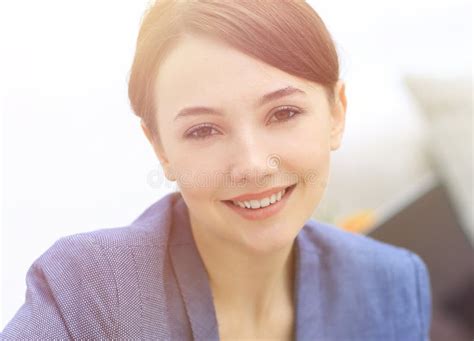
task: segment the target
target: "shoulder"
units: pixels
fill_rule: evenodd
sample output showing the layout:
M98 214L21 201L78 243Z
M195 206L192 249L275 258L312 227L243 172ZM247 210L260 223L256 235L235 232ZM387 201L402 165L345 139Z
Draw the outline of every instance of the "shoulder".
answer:
M51 275L58 274L60 282L67 279L66 273L73 278L80 277L84 279L93 277L103 278L110 274L118 271L114 268L122 265L116 262L116 257L124 261L137 255L147 249L155 249L160 250L165 248L167 241L172 218L172 211L176 196L176 192L165 196L144 210L142 214L129 225L121 227L104 228L66 236L59 239L51 246L34 262L33 267L40 267Z
M389 264L392 266L398 266L403 269L407 264L413 267L414 264L419 265L424 262L415 253L405 248L379 241L365 235L346 231L332 224L310 219L306 223L301 232L304 248L320 253L325 259L329 259L334 262L348 263L353 265L357 264L370 266L379 263Z
M419 255L405 248L379 241L367 236L346 231L341 228L331 224L310 219L306 223L301 233L302 244L304 249L309 252L317 252L320 256L321 260L329 263L333 266L340 266L348 270L353 269L360 271L365 271L365 275L375 272L385 272L386 275L395 276L404 276L407 282L414 282L419 281L421 275L427 274L427 269L426 265Z
M140 335L142 301L141 291L146 283L147 278L156 278L154 284L159 287L156 296L162 295L161 283L164 253L166 249L168 234L177 192L165 196L146 209L140 216L127 226L101 229L62 237L52 244L41 256L36 259L28 270L26 278L27 290L25 303L6 329L6 335L25 336L26 339L35 339L42 335L64 338L66 334L71 338L95 338L100 335L107 339L120 335L121 329L117 327L123 321L130 322L126 332L130 335ZM153 292L153 287L146 293L150 296ZM123 307L129 307L124 315ZM43 324L43 320L49 321Z
M431 289L428 268L419 255L407 249L379 241L367 236L345 231L334 225L310 219L305 225L302 231L302 243L307 252L317 252L323 269L327 270L328 286L335 296L344 297L346 303L356 297L363 298L380 312L384 311L387 316L392 316L391 321L394 330L417 330L423 335L422 339L427 339L431 317ZM338 284L340 289L335 288Z

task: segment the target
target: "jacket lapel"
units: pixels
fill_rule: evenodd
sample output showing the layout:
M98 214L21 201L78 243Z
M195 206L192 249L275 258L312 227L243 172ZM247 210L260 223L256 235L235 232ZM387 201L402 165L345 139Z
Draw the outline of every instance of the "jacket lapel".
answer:
M321 302L319 298L321 294L321 283L320 283L322 271L320 260L321 253L305 235L305 229L304 226L296 238L295 276L294 295L296 315L295 335L297 341L312 340L325 340Z
M206 270L196 247L192 234L187 207L180 195L173 210L173 223L170 234L169 250L176 277L185 305L187 313L191 326L194 340L219 340L217 320L212 295Z

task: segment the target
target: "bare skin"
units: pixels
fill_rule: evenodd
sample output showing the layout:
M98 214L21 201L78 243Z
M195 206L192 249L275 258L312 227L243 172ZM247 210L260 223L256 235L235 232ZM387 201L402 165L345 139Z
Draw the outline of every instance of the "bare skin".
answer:
M287 260L283 265L281 273L276 272L269 274L274 276L274 286L273 297L268 297L269 301L265 302L266 306L258 307L259 300L254 306L246 307L243 305L247 301L241 302L231 296L218 297L219 293L223 293L221 286L224 285L228 288L233 287L237 287L246 282L237 280L232 283L230 278L227 284L225 280L216 283L212 283L214 295L214 300L219 327L219 331L221 340L260 340L264 339L279 340L293 340L295 317L294 313L293 282L293 270L294 254L291 249ZM249 315L249 309L254 312Z

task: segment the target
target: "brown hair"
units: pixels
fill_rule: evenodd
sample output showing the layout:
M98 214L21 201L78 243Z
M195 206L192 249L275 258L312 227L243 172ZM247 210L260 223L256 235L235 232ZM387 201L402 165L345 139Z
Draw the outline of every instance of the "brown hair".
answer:
M339 61L334 43L324 23L312 7L303 0L184 0L157 0L144 14L137 40L135 57L130 72L128 94L134 113L141 118L153 135L159 139L153 101L154 90L153 85L161 62L184 34L201 34L213 37L248 55L295 76L320 84L325 87L331 103L334 99L333 89L339 78Z

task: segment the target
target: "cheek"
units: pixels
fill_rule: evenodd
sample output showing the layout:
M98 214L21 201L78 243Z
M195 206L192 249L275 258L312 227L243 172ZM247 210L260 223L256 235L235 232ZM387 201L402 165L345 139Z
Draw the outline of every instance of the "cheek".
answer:
M219 178L218 176L221 172L219 167L223 167L219 161L218 163L219 158L211 156L206 153L187 152L185 153L179 153L184 157L180 157L175 160L174 165L176 169L177 177L176 181L179 187L181 192L186 193L189 199L199 201L207 200L208 198L213 196L219 185Z
M330 148L330 143L327 132L324 125L315 120L309 120L299 127L298 132L293 133L289 142L285 144L285 150L286 160L288 163L288 167L300 173L303 172L317 172L326 173L327 167L329 166Z

